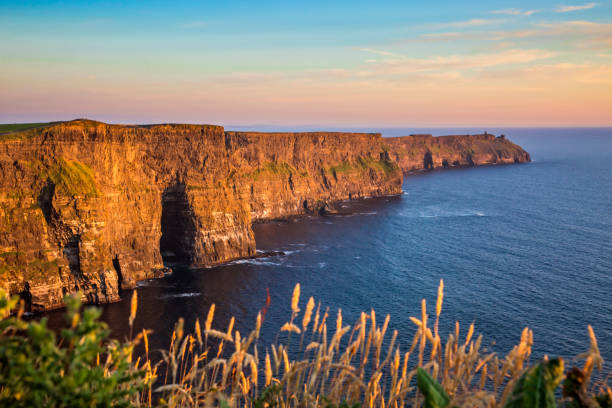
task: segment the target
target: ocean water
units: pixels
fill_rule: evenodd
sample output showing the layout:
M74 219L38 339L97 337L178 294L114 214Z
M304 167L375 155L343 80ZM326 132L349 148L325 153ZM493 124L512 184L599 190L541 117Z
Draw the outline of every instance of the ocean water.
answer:
M265 305L267 289L272 299L263 330L264 344L274 341L274 334L288 318L293 285L301 282L303 306L310 295L334 311L341 307L346 322L355 322L360 312L375 309L378 316L391 315L390 328L399 330L399 343L408 349L415 327L408 317L420 315L420 299L427 299L430 312L434 310L438 282L444 278L445 294L440 326L445 336L458 320L464 334L472 321L488 348L503 354L519 341L522 329L527 326L534 331L534 358L546 355L572 357L588 348L587 325L593 325L608 372L612 367L612 182L612 129L581 129L485 129L494 134L503 133L531 153L533 163L435 171L405 177L402 195L343 203L346 215L302 218L288 222L274 222L255 226L258 250L284 250L284 256L238 261L212 268L197 269L177 268L173 276L141 283L138 292L139 304L136 327L154 329L151 347L166 347L175 321L182 316L191 328L197 317L204 320L211 303L217 304L216 324L221 330L234 315L242 334L252 328L258 311ZM103 319L110 325L114 336L121 338L127 335L130 293L124 293L124 301L103 306ZM433 134L463 134L484 129L430 129ZM387 129L385 136L427 131L423 129ZM59 325L59 312L47 313L52 325Z

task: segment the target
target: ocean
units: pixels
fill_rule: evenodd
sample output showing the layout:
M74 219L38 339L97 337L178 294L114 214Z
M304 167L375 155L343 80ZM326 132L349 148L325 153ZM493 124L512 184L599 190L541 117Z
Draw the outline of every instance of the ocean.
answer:
M289 317L290 299L294 284L301 283L301 306L311 296L334 312L341 307L345 322L355 322L360 312L375 309L378 316L391 315L390 328L399 330L399 342L407 350L416 327L408 317L419 316L421 299L426 299L430 314L434 311L439 280L444 279L445 293L440 328L445 337L459 320L464 336L470 323L475 322L475 334L482 334L484 346L503 355L519 342L522 329L529 326L534 332L533 358L545 355L571 357L588 349L587 324L593 325L608 372L612 369L612 186L612 128L517 128L507 129L383 129L384 136L429 132L435 135L487 132L504 135L530 152L533 163L434 171L405 177L402 195L345 202L345 215L300 218L287 222L276 222L254 225L258 250L284 251L283 256L238 261L216 267L199 269L177 268L173 276L141 283L138 289L139 304L135 327L152 329L151 348L167 347L174 323L181 316L191 328L197 318L204 320L211 304L216 303L216 327L223 330L233 315L242 334L250 330L269 290L271 301L264 325L262 344L273 342L276 332ZM130 296L128 291L121 302L102 306L103 316L117 338L127 337ZM59 325L61 312L46 313L52 327Z

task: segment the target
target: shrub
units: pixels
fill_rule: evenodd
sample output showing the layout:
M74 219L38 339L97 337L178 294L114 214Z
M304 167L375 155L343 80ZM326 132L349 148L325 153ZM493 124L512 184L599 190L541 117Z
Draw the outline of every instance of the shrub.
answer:
M106 325L98 321L101 312L93 307L80 311L80 301L75 297L67 297L65 301L67 306L66 318L67 326L58 336L46 326L46 320L25 322L22 318L22 308L13 318L7 315L17 304L17 299L9 300L4 292L0 290L0 315L6 318L0 321L0 406L25 407L111 407L131 407L139 396L139 391L145 387L144 372L137 370L131 359L135 340L124 344L108 340L109 331Z

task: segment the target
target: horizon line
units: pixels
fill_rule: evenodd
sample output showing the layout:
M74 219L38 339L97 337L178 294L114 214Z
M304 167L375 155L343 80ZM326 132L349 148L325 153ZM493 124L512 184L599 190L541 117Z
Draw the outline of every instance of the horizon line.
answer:
M269 123L231 124L226 124L210 122L176 121L145 121L141 122L119 121L107 121L85 117L61 120L40 120L18 121L1 121L0 125L17 125L33 123L49 123L68 122L78 120L90 120L113 125L151 125L174 124L207 125L223 126L227 131L233 128L301 128L340 129L344 128L367 129L407 129L411 128L418 129L446 129L453 128L457 129L480 128L503 128L516 129L539 128L556 128L560 129L569 128L612 128L612 123L608 124L585 125L581 124L559 125L545 124L441 124L383 125L361 124L348 125L346 124L276 124Z

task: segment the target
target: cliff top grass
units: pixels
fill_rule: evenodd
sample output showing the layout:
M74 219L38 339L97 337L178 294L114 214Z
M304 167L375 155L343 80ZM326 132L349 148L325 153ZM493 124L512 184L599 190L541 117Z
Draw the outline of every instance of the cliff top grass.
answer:
M178 129L190 129L192 128L223 131L223 127L218 125L200 124L179 124L175 123L145 124L140 125L134 124L109 124L102 122L89 119L75 119L68 121L57 121L51 122L29 123L0 124L0 141L26 140L32 138L41 134L41 130L51 128L60 130L77 127L88 130L96 130L101 128L114 129L140 129L144 131L151 130Z
M0 124L0 141L11 140L22 140L27 139L33 136L37 133L36 130L50 126L58 122L40 122L38 123L24 123L4 124Z
M19 131L34 128L41 127L49 125L49 123L44 123L24 123L4 124L0 124L0 134Z
M52 122L51 124L56 125L60 128L79 127L90 130L99 128L120 129L157 129L180 128L216 129L223 129L222 126L206 124L188 124L170 123L148 124L112 124L85 118L81 118L68 121L58 122Z

